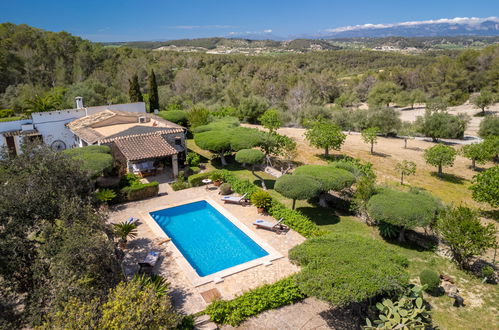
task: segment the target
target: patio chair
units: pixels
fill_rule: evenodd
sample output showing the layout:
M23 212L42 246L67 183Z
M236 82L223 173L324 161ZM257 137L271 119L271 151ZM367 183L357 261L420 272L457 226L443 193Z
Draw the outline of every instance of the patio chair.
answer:
M247 193L245 193L245 194L239 197L233 196L224 196L220 199L225 202L223 203L229 203L240 204L242 205L246 200L245 196L246 198Z
M151 275L152 271L158 260L159 256L159 252L157 251L150 251L145 258L143 262L139 262L139 274L144 274Z
M254 222L253 225L254 225L258 228L260 228L270 230L279 233L284 232L288 227L282 224L282 221L284 221L284 218L282 218L277 221L273 222L269 222L264 220L259 219Z

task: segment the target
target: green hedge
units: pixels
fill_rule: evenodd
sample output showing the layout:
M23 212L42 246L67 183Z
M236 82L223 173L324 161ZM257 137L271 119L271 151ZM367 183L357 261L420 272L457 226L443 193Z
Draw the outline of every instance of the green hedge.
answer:
M210 304L204 312L209 315L211 320L219 324L228 324L234 326L238 325L250 317L258 314L264 311L277 308L286 305L294 303L306 297L296 285L293 277L289 277L269 285L265 285L245 293L237 298L228 301L222 300L216 301Z
M142 183L123 188L121 191L122 193L128 201L133 201L140 200L155 196L159 193L159 182L151 182L147 184L142 184Z
M210 177L212 173L210 172L206 172L204 173L200 173L189 176L188 179L189 184L193 187L195 187L203 185L202 180L206 179Z

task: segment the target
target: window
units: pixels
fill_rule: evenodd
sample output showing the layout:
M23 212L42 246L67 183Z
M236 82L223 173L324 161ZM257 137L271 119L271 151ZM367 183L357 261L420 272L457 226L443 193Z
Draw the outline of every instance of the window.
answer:
M175 145L181 145L182 143L182 139L178 137L176 137L175 140Z

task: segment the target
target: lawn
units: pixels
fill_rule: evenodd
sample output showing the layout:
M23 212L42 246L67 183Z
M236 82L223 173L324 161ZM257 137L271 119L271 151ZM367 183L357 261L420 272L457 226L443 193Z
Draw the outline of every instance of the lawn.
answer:
M331 208L323 208L305 201L297 201L296 208L311 219L319 226L332 232L357 234L378 240L388 245L410 260L408 271L413 282L419 282L419 273L426 268L447 274L454 278L467 307L461 308L452 307L453 299L446 296L434 297L425 293L425 297L433 307L433 322L442 329L492 329L499 321L497 306L499 306L499 290L497 286L482 283L481 280L458 269L455 264L448 259L439 256L432 251L406 246L401 246L385 240L380 236L376 228L369 226L353 215L339 213ZM251 172L235 162L229 157L230 162L226 169L230 170L239 178L249 180L260 186L259 180ZM439 187L433 187L432 191L441 190L440 196L447 194L464 194L465 185L443 181ZM271 195L290 208L293 200L285 198L273 189L275 178L264 172L257 172L257 174L265 179ZM220 168L220 164L216 159L212 161L212 154L197 147L192 140L188 140L189 149L199 153L207 159L206 168L211 169ZM385 183L397 184L396 181L381 174L385 179ZM443 200L455 200L455 195ZM437 178L428 178L428 184ZM413 177L412 183L420 181Z

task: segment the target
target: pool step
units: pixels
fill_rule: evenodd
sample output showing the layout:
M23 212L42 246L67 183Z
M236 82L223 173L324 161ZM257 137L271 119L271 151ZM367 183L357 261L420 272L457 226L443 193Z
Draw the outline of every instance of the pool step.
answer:
M218 329L218 327L215 323L210 321L210 317L207 315L202 315L195 318L195 322L194 329L203 330L213 330Z

